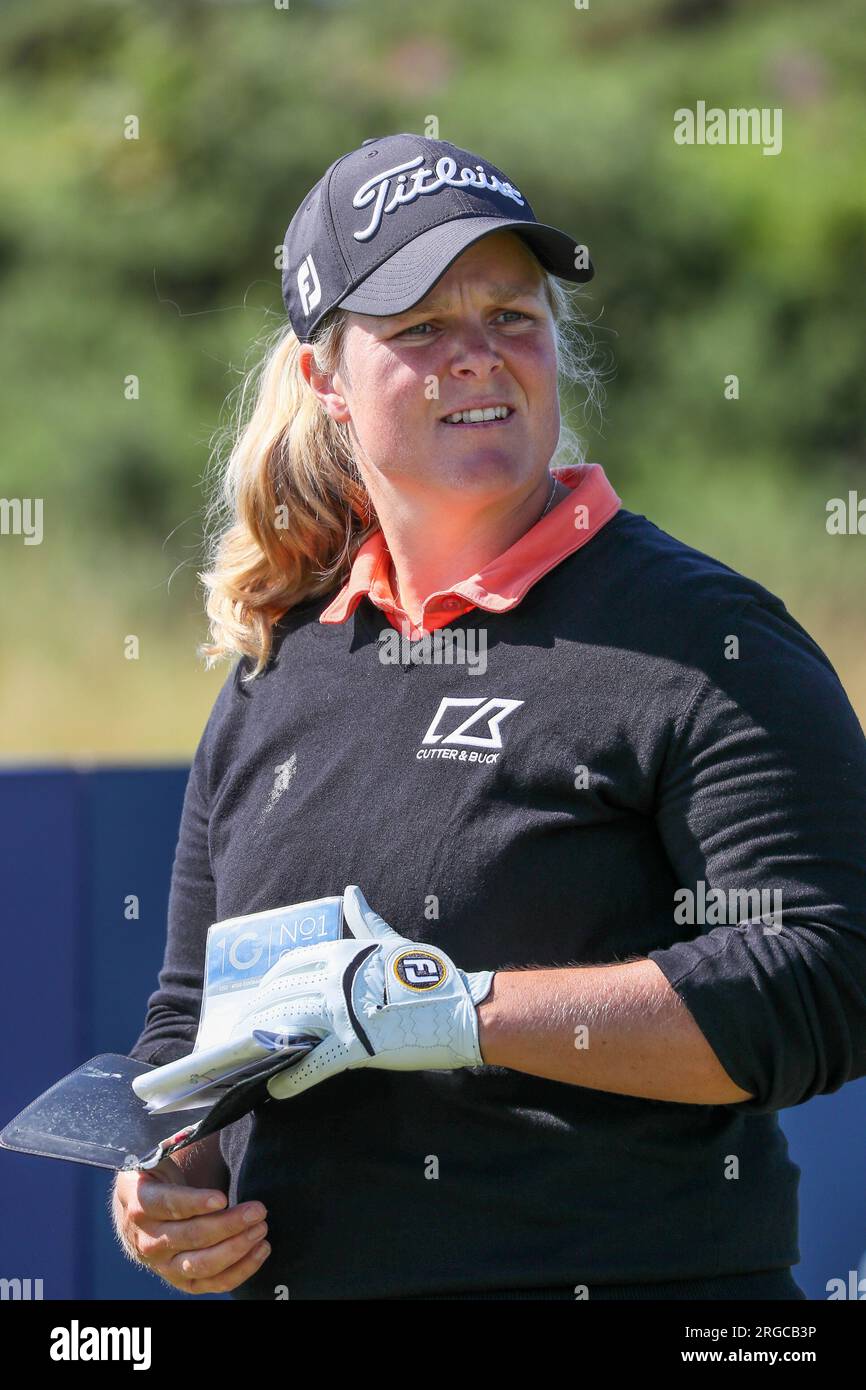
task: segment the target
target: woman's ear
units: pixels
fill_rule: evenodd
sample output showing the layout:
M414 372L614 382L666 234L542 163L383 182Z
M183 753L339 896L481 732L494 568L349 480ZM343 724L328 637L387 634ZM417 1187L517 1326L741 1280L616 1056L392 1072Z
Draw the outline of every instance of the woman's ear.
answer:
M320 370L316 365L314 349L310 344L302 344L299 349L299 368L307 383L319 401L336 422L343 423L350 419L350 412L341 388L342 384L338 373L329 374Z

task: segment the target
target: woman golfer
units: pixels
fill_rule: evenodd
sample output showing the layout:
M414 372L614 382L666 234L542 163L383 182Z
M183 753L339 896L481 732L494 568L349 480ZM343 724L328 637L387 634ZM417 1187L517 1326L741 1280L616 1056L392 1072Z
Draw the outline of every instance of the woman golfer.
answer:
M190 1053L199 1016L206 931L217 920L345 892L349 937L287 953L254 1000L250 1018L321 1038L312 1053L268 1082L270 1097L215 1137L117 1182L112 1211L124 1247L170 1284L191 1294L229 1290L237 1298L798 1299L798 1177L776 1114L866 1074L866 740L829 660L774 594L626 509L599 465L584 463L559 418L558 381L583 376L568 286L593 275L583 243L537 220L524 192L484 158L447 143L402 133L369 141L336 161L300 205L287 232L282 287L290 324L268 357L224 474L225 516L206 575L212 656L239 656L217 698L192 763L173 872L165 962L132 1056L160 1065Z

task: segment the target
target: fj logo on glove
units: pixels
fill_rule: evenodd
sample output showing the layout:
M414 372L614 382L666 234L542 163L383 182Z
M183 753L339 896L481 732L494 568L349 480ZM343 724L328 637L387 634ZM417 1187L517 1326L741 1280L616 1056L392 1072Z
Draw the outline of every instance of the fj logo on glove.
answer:
M437 956L424 952L406 952L396 958L393 968L398 979L406 987L417 990L427 990L435 988L444 981L447 972L444 962Z
M477 1007L490 993L494 971L463 972L444 951L401 935L367 903L357 885L347 884L343 894L344 921L350 936L288 952L263 978L245 1023L293 1033L305 1032L320 1039L309 1055L269 1076L266 1089L273 1099L286 1100L340 1072L366 1067L397 1071L444 1070L485 1065L479 1045Z

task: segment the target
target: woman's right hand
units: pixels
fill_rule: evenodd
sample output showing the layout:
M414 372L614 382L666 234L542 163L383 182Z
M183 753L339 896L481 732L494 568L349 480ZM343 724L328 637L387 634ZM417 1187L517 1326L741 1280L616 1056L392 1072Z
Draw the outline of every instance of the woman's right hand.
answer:
M147 1173L136 1170L118 1172L112 1196L112 1214L116 1232L127 1253L170 1285L190 1294L221 1293L233 1290L250 1278L261 1266L271 1249L264 1239L267 1230L265 1208L259 1201L247 1202L228 1208L226 1194L217 1189L189 1186L182 1168L169 1156Z

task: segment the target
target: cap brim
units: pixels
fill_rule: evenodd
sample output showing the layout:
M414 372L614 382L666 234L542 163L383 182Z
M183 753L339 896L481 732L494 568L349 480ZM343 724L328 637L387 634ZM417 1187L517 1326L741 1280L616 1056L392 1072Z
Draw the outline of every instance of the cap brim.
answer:
M476 242L498 231L514 231L527 243L543 267L556 277L582 284L594 276L591 260L585 267L575 267L576 253L581 245L559 229L543 224L517 219L472 216L438 224L419 235L366 277L364 281L340 300L337 307L374 316L392 315L403 312L419 302L465 249Z

